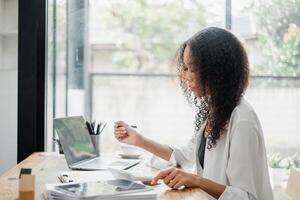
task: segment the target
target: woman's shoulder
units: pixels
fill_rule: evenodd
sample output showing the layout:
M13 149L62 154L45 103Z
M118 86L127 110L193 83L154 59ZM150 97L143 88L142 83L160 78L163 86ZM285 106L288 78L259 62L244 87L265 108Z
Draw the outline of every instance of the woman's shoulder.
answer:
M243 97L240 100L239 104L236 106L232 112L230 119L231 123L237 123L241 121L243 121L254 122L254 123L258 122L258 118L256 113L254 109L247 100Z
M228 129L230 137L234 135L241 140L246 140L250 141L250 138L262 138L263 133L261 125L258 117L255 111L251 105L249 104L245 98L242 98L239 103L233 111L228 125ZM241 136L243 137L238 137ZM252 140L255 141L257 140Z

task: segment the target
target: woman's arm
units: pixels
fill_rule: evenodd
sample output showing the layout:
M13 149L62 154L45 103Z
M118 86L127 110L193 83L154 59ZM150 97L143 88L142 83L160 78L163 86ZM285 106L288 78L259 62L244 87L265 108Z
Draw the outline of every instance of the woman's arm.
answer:
M237 187L231 186L226 186L215 182L205 178L201 177L200 176L199 186L201 189L215 198L221 200L230 200L234 199L245 200L254 200L257 199L252 196L252 195L245 191Z
M150 139L142 136L141 137L137 142L136 145L137 146L144 149L161 158L167 161L169 161L169 160L171 156L173 151L169 146L161 144Z
M171 188L176 189L180 189L184 187L199 187L208 194L217 199L222 200L230 200L234 199L245 200L254 200L258 199L254 197L247 192L237 187L223 185L203 177L194 174L188 173L180 169L176 168L171 168L161 172L152 180L151 184L157 184L158 180L162 179L165 184Z
M219 199L220 196L222 195L226 188L226 186L215 182L205 178L201 177L199 177L198 183L199 187L207 193L214 197L214 198Z
M145 137L140 134L134 129L129 126L125 123L121 121L117 121L119 122L115 122L114 130L116 139L121 142L124 143L137 146L144 149L161 158L167 161L169 161L173 151L169 146L161 144Z
M183 187L198 187L200 188L207 193L217 199L222 195L226 188L226 186L207 179L194 174L188 173L180 169L176 168L171 168L161 172L152 180L151 184L157 184L158 180L162 179L166 185L167 185L171 188L175 189L179 189Z

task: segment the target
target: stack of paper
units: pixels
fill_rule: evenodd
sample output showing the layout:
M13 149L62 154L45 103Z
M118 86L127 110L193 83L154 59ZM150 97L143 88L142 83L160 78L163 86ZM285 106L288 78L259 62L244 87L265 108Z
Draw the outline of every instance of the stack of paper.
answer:
M110 180L108 181L89 182L81 183L55 184L47 184L44 194L45 199L54 200L59 200L63 199L70 200L84 199L107 200L155 200L157 196L152 188L135 182L131 182L123 180Z

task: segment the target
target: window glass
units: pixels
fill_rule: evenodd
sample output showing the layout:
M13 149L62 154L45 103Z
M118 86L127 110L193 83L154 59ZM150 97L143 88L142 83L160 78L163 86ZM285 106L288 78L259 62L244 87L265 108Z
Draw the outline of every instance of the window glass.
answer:
M187 104L178 83L174 78L174 69L172 72L172 61L180 44L202 28L208 26L215 26L224 27L224 1L202 1L192 0L178 1L160 0L150 1L146 0L138 1L125 0L107 1L93 0L80 2L74 1L52 0L48 2L48 84L48 132L53 133L52 118L57 117L75 115L83 115L89 120L107 121L108 125L102 135L101 152L116 150L119 145L113 137L113 121L120 119L138 126L138 130L150 137L174 145L179 144L188 139L193 132L194 109ZM53 149L52 138L53 134L48 134L48 150Z
M176 81L172 76L172 60L180 43L201 29L207 26L215 26L224 27L225 21L225 1L193 1L189 0L181 1L135 1L123 0L107 1L93 0L81 2L60 0L49 0L48 5L48 131L52 133L52 118L71 115L83 115L88 119L108 121L110 125L106 129L102 137L107 142L102 145L115 142L112 135L112 121L121 119L138 125L140 131L154 138L162 135L166 138L172 138L170 143L180 143L181 139L188 138L193 131L194 110L188 106ZM300 139L296 135L300 130L298 120L300 115L299 62L299 4L295 1L284 2L275 0L251 0L239 1L233 0L231 4L232 8L232 17L231 24L232 30L242 41L249 56L252 77L246 96L256 110L260 118L264 129L268 151L281 151L292 152L296 149ZM53 150L52 139L53 134L48 134L48 148ZM180 124L180 127L173 127L169 124ZM169 112L175 108L178 113ZM268 13L270 6L274 12ZM177 137L170 137L173 133Z
M252 75L250 86L246 96L256 110L263 126L268 152L272 153L277 151L289 154L300 153L299 147L300 139L298 135L300 131L300 126L299 122L300 116L300 62L299 58L300 46L300 5L298 1L260 0L250 0L240 1L234 0L232 3L232 31L242 39L249 56Z

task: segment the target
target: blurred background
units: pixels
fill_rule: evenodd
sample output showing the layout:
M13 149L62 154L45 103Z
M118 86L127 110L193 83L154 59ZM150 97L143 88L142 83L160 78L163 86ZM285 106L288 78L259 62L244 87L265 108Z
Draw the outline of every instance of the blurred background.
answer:
M171 1L167 0L141 0L137 1L127 0L104 1L98 0L81 1L49 0L48 5L48 100L47 104L48 114L48 151L55 150L52 142L53 132L51 124L53 117L58 117L72 115L83 115L88 119L102 120L111 123L116 120L121 120L138 125L138 129L145 135L169 144L181 144L184 140L188 139L193 132L194 111L185 100L172 70L172 61L179 45L198 31L208 26L226 27L239 37L246 49L250 60L251 70L251 81L246 97L257 112L263 127L268 152L280 151L289 154L300 152L299 146L300 142L300 40L300 1L260 0L229 1L221 0L208 1L192 0ZM114 151L118 144L112 137L112 126L108 126L102 136L102 151Z
M136 125L142 134L166 144L181 145L193 134L195 110L186 102L175 76L172 61L179 45L201 29L210 26L215 26L230 29L243 43L249 56L251 71L250 85L245 96L256 111L261 121L271 168L283 168L288 169L293 166L300 166L300 147L300 0L205 0L72 0L48 0L46 24L47 31L46 52L46 110L45 147L47 151L59 151L52 138L57 136L53 130L53 118L76 115L84 115L87 120L107 121L108 125L101 136L101 152L113 152L120 149L120 144L113 138L113 121L120 120ZM17 137L18 29L18 0L0 0L0 94L1 102L0 106L1 146L7 150L0 153L0 174L16 163L17 145ZM12 159L5 160L8 156Z

